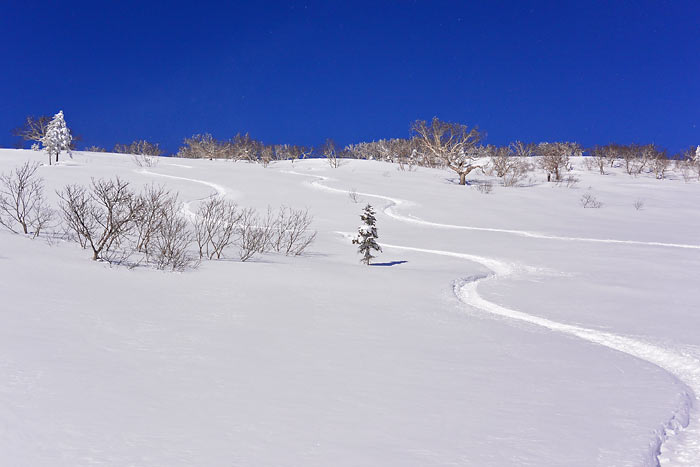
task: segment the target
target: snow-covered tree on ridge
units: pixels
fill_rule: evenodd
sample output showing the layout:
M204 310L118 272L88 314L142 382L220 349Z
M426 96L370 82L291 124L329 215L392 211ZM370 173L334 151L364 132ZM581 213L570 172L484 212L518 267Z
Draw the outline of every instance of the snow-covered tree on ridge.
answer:
M378 238L376 223L375 213L371 205L368 204L364 209L361 219L363 223L359 226L357 237L352 240L352 244L359 244L358 253L364 255L360 261L368 265L375 256L372 255L372 251L376 251L381 252L382 250L375 240Z
M59 155L62 150L66 150L70 154L71 152L70 147L72 139L70 131L67 127L64 117L63 112L59 111L52 119L47 128L45 136L41 140L44 148L47 152L49 157L49 164L50 166L52 157L55 153L56 162L58 162Z

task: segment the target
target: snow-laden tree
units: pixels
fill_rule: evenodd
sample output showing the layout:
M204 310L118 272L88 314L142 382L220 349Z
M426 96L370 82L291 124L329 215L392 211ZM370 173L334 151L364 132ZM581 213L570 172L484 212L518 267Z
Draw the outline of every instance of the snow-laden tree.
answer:
M41 140L44 149L48 152L50 166L53 154L57 163L59 155L62 150L66 150L70 155L71 151L70 147L72 139L71 133L66 124L64 117L63 112L59 111L49 123L44 136Z
M378 238L376 223L375 213L371 205L368 204L364 209L361 217L362 223L359 227L357 237L352 240L352 243L359 245L357 252L364 256L360 261L368 265L375 256L372 255L372 251L376 251L381 252L382 250L376 241Z

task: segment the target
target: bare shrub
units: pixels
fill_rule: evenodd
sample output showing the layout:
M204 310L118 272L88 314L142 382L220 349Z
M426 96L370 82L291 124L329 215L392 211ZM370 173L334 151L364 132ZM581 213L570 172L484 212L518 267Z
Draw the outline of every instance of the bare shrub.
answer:
M570 174L555 182L557 186L564 186L567 188L575 188L581 180L579 178L573 175Z
M89 246L93 253L93 260L102 259L111 262L119 262L124 258L116 251L135 226L135 220L141 209L141 200L129 189L129 183L116 177L112 179L93 179L89 190L82 186L76 185L68 185L58 194L61 200L60 207L68 229L74 234L83 247ZM129 253L123 249L122 253Z
M586 193L581 197L580 202L583 208L598 208L602 207L602 202L598 201L591 193Z
M243 215L243 211L239 211L237 204L218 196L209 198L200 204L195 221L195 237L199 250L199 258L220 259L226 249L234 242L237 231L237 226Z
M269 243L270 230L264 226L261 226L261 221L256 211L250 207L241 211L241 214L236 224L236 243L239 249L239 255L240 261L244 262L252 258L255 254L264 253Z
M190 246L192 242L192 235L189 229L187 220L180 215L176 196L171 196L162 204L159 210L159 218L157 229L152 237L149 254L151 260L157 268L162 270L181 271L193 265L195 260L190 252Z
M331 168L336 168L341 167L342 163L341 156L342 158L341 150L337 146L333 139L328 138L324 144L321 149L322 154L325 156Z
M132 158L133 162L139 167L144 168L148 168L157 166L159 161L158 156L141 154L139 155L133 155Z
M151 255L151 241L156 237L160 228L160 224L163 220L163 216L166 211L177 205L177 195L173 195L166 189L162 186L152 184L147 186L139 196L139 204L140 208L134 219L135 242L135 249L145 254L147 258Z
M633 207L637 210L641 210L644 206L644 200L640 199L638 199L633 203Z
M478 183L476 187L478 191L482 194L487 194L491 193L493 189L493 185L491 181L484 181L486 182L482 182Z
M309 214L308 210L297 210L282 206L279 211L272 225L273 229L272 234L271 246L274 251L287 255L296 256L300 255L314 240L316 236L316 231L310 231L310 227L313 221L313 217Z
M664 179L668 170L670 166L670 161L666 152L664 151L659 151L651 156L651 168L654 174L657 179Z
M105 148L99 146L93 145L85 148L84 151L89 152L107 152Z
M145 140L141 139L128 144L120 144L118 143L114 145L114 151L118 154L133 154L141 156L152 156L157 157L164 153L163 152L158 145L158 143L152 143Z
M32 234L35 239L51 221L53 217L53 210L45 203L43 179L36 174L39 164L26 162L21 166L16 168L8 174L0 174L0 224L16 233Z
M349 192L348 191L348 195L350 199L353 203L359 203L359 196L355 188L351 188Z

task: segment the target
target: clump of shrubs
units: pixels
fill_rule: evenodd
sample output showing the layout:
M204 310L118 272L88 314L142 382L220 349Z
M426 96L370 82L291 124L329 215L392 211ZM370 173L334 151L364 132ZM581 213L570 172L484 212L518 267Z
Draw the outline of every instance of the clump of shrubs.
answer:
M237 204L220 196L213 196L202 202L194 215L186 216L177 195L158 185L149 185L139 192L134 190L128 182L118 177L110 179L93 179L89 185L69 184L57 192L59 199L58 216L45 202L42 179L37 176L38 164L26 163L14 171L0 176L0 224L14 232L37 237L58 217L62 237L77 242L82 248L91 251L91 259L133 267L144 264L163 270L180 271L197 266L201 260L213 260L225 258L231 249L237 249L237 258L244 262L257 255L272 251L291 256L301 255L315 238L316 233L310 229L313 218L306 210L297 210L284 206L277 210L269 209L263 217L253 208L239 208Z

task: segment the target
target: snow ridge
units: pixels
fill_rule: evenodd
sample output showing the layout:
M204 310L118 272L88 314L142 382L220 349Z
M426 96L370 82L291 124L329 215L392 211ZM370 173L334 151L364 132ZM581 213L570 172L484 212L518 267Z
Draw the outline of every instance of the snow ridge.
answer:
M666 422L657 430L651 443L646 464L652 466L679 467L700 466L700 414L695 404L700 393L700 359L686 353L617 334L558 322L504 307L483 298L477 291L478 284L485 281L493 281L511 277L520 272L529 272L533 269L498 259L456 252L387 244L382 242L383 247L458 258L477 263L490 270L488 274L455 281L454 291L459 300L468 305L494 315L543 327L555 332L566 334L619 351L651 363L667 371L685 386L686 390L680 405ZM401 221L436 227L501 232L536 238L607 243L624 243L637 245L700 249L700 246L669 243L598 239L553 236L524 231L500 229L476 228L435 223L399 214L394 211L395 206L412 204L407 201L371 193L357 193L360 195L388 201L384 211L388 216ZM349 190L329 187L320 183L331 179L323 176L288 171L288 173L316 177L310 184L314 187L332 192L347 194Z

